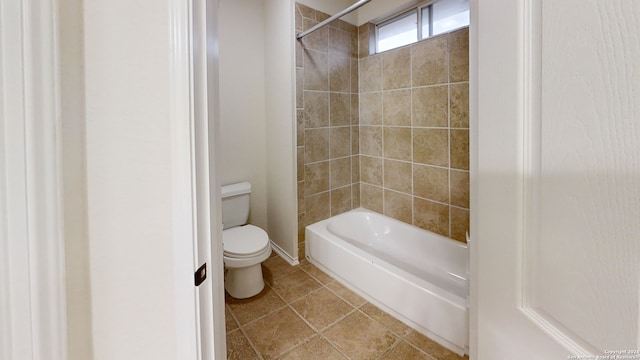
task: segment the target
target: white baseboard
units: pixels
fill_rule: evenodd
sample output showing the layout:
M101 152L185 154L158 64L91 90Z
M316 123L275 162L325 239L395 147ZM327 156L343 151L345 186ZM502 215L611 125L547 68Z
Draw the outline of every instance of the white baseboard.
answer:
M270 240L271 245L272 249L286 261L293 266L299 265L300 263L298 259L298 257L292 257L288 254L275 243L274 242Z

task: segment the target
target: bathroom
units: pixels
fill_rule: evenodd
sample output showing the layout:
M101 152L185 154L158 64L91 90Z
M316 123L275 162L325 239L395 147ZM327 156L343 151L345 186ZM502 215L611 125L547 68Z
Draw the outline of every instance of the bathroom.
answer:
M2 322L1 344L27 339L15 348L2 346L2 355L13 350L44 349L49 359L210 358L209 351L224 359L224 326L219 301L223 301L220 232L219 185L248 180L253 186L250 222L267 230L275 245L264 275L266 280L279 269L292 269L292 278L326 281L317 293L349 295L304 262L302 227L309 217L307 206L331 191L347 191L349 185L329 189L306 176L327 173L311 166L331 167L331 161L358 157L366 198L351 185L351 205L329 200L338 213L359 203L408 221L409 215L384 200L385 193L396 195L400 204L414 201L412 221L459 239L468 227L471 237L469 347L470 359L522 359L587 357L613 352L631 354L639 347L638 182L637 72L634 65L640 56L639 4L631 0L579 2L472 0L469 33L468 127L447 128L448 134L468 134L469 165L431 166L457 175L468 174L468 203L451 201L436 222L415 222L419 194L395 190L384 177L384 164L409 165L401 145L388 155L378 142L407 136L401 129L393 133L358 111L359 120L373 136L351 148L349 156L309 163L303 174L297 162L310 144L298 142L298 121L296 102L296 73L304 70L296 63L294 2L290 1L156 1L6 0L0 10L2 37L23 41L1 41L3 90L23 87L26 91L3 91L3 115L23 119L23 126L4 126L12 156L1 170L22 179L25 191L2 191L6 218L28 220L30 236L46 238L26 248L9 226L9 243L3 241L0 266L11 290L1 298L0 314L20 321ZM387 318L368 305L355 312L359 319ZM404 344L398 351L416 351L408 335L388 346ZM194 289L194 271L206 262L208 271L196 272L206 281ZM335 14L352 2L345 1L320 11ZM374 0L358 14L392 1ZM321 206L313 217L332 213L333 208ZM24 212L19 201L24 201L38 211ZM445 204L437 191L433 203ZM456 143L453 137L441 137L442 142ZM31 271L22 271L25 260Z
M258 216L269 213L269 219L259 218L256 221L280 234L274 237L291 239L293 228L279 229L279 222L269 222L273 213L278 219L291 218L291 211L297 208L297 249L289 242L284 244L276 243L281 249L278 253L289 262L302 261L305 255L304 226L355 207L363 206L456 239L464 241L464 234L470 227L469 213L470 201L469 171L472 166L469 157L469 127L474 128L465 117L474 111L464 112L470 101L466 96L467 77L451 81L451 92L463 95L448 104L452 120L460 123L435 130L446 132L448 136L438 136L437 131L428 131L435 141L450 148L441 155L445 162L416 161L416 144L406 146L413 140L409 128L395 127L385 129L377 116L384 117L384 109L379 102L370 102L363 108L364 102L388 89L379 83L384 79L369 76L362 68L379 66L376 71L383 71L381 64L370 64L376 61L385 61L368 58L359 53L351 58L350 81L355 77L353 64L359 63L357 70L359 81L335 86L347 86L347 90L333 91L330 82L323 88L306 87L312 79L307 78L304 57L324 52L331 54L331 50L313 43L313 34L306 48L297 45L294 59L274 59L270 53L270 47L283 46L276 34L291 34L285 27L295 24L280 25L287 19L278 19L276 11L263 4L265 17L253 14L251 9L260 8L261 4L226 4L223 0L220 11L236 12L237 17L250 18L255 26L254 31L247 31L247 23L234 21L232 16L221 18L223 28L235 30L227 44L239 51L237 44L250 44L243 55L248 62L256 61L249 69L230 60L226 63L222 54L220 62L222 76L228 77L238 91L235 96L245 98L251 94L255 96L255 105L264 103L267 140L257 143L264 147L254 150L256 156L267 157L265 164L268 179L271 171L279 174L286 185L267 180L266 191L268 197L274 192L285 196L256 205ZM300 96L306 92L313 96L323 94L333 106L340 94L349 93L349 103L343 100L344 108L350 107L350 114L331 113L331 107L320 114L309 113ZM225 126L262 131L262 123L254 117L241 114L256 111L248 107L234 106L230 111L233 115L233 124L225 124L223 115L221 127L223 133ZM295 93L268 82L263 84L256 75L271 79L282 75L285 85L303 78L306 84L295 83ZM275 108L268 105L275 102L288 108L295 104L296 113L274 114ZM326 14L334 14L353 2L347 2L326 9ZM263 67L261 61L251 55L264 50L267 66ZM289 123L281 124L282 119L296 120L298 133L293 133ZM340 142L343 148L336 148L330 139L334 137L351 140ZM252 36L265 28L265 42L258 41ZM420 176L424 176L433 188L425 190L421 186ZM367 14L369 9L366 4L360 11L373 19L385 13ZM385 166L395 166L412 169L384 172ZM274 159L269 157L270 147L277 147L279 156ZM413 188L411 192L399 178L411 179ZM448 53L449 67L454 70L457 64L451 65L457 58ZM231 94L221 94L222 114L225 113L225 98ZM328 121L330 125L309 125L310 121ZM422 221L419 217L430 212L438 214ZM240 176L226 179L230 182L246 180ZM588 349L594 350L579 340L577 347ZM399 2L388 2L390 13ZM410 174L414 174L395 178L384 177L396 174ZM322 6L310 1L305 3L312 8ZM291 65L296 67L295 78L290 75ZM297 192L292 194L290 186L295 181ZM263 86L267 89L263 98L258 88ZM384 148L390 143L399 145L395 149ZM338 125L334 130L332 118L335 114ZM221 33L221 50L225 44L224 33ZM404 142L395 142L398 138L412 139ZM295 22L296 33L303 29ZM331 151L342 154L334 158ZM433 181L434 178L445 179L441 182ZM350 179L338 178L336 173ZM328 27L325 32L336 31ZM283 189L270 188L283 185ZM594 338L593 332L585 336ZM296 166L292 166L292 161L297 160ZM356 107L360 112L353 114Z

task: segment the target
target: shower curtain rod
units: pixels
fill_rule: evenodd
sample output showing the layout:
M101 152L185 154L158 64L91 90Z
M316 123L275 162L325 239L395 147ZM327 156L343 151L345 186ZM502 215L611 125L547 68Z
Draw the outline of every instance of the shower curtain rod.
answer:
M360 0L347 8L325 20L317 24L311 28L307 30L296 35L297 40L301 39L305 36L321 28L327 24L355 10L362 6L371 1L372 0Z

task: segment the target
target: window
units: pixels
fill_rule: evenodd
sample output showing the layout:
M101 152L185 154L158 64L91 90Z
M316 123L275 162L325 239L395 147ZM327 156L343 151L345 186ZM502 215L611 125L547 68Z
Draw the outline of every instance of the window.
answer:
M469 25L470 14L469 9L469 0L437 0L437 1L424 4L395 16L376 25L376 52L381 52L413 43L426 38L451 31Z

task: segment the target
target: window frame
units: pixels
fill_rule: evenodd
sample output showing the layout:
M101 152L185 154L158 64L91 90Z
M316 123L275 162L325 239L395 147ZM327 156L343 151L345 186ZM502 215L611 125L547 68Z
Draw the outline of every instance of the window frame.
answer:
M416 43L434 36L433 33L433 5L437 2L446 0L430 0L418 4L408 9L403 10L374 23L375 28L373 41L375 45L373 54L389 51L401 47ZM409 43L404 45L380 51L379 48L379 28L399 20L412 13L416 13L417 17L417 38L416 42ZM423 12L428 10L428 34L423 34ZM443 34L463 28L464 26L442 33Z

